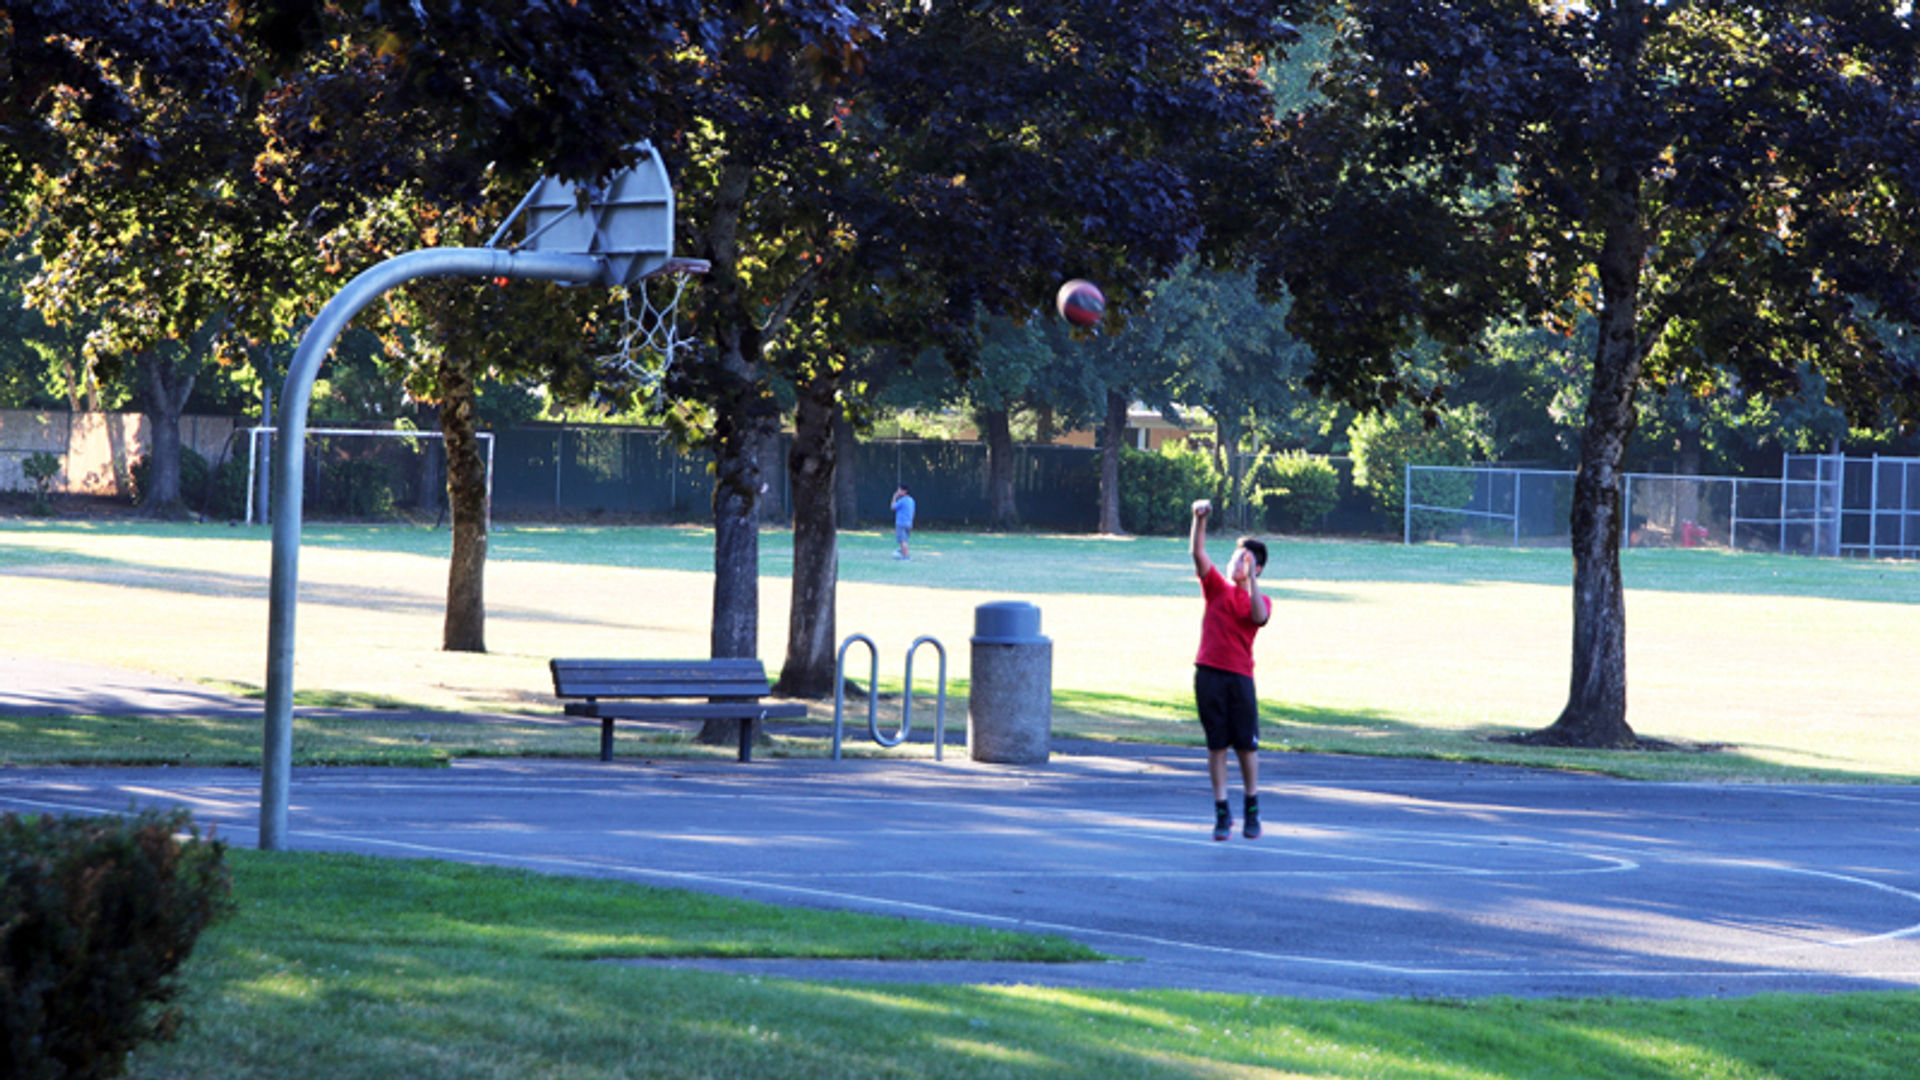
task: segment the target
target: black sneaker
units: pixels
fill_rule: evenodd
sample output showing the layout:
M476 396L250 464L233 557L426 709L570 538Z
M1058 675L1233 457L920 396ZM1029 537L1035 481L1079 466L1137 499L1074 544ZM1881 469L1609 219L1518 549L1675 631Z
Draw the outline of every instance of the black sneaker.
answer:
M1259 807L1257 801L1249 800L1245 806L1243 830L1242 834L1245 839L1250 840L1259 838L1262 833L1262 829L1259 816Z
M1233 823L1231 815L1225 802L1216 802L1216 821L1213 832L1213 840L1218 841L1225 841L1231 838Z

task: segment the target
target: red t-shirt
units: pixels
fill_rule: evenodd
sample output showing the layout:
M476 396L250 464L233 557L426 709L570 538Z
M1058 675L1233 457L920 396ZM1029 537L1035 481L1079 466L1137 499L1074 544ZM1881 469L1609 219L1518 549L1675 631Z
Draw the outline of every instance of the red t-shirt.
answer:
M1251 598L1247 591L1234 586L1213 566L1200 579L1206 605L1196 663L1248 676L1253 676L1252 642L1260 627L1251 617Z

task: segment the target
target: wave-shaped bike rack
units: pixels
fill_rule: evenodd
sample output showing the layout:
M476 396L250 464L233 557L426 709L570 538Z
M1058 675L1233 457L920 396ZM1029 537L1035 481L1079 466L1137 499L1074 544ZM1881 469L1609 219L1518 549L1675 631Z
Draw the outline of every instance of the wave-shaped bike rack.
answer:
M871 660L867 697L868 730L872 740L884 747L898 746L906 740L910 731L913 701L913 663L916 652L922 645L932 645L936 650L939 662L934 742L934 760L942 760L947 694L947 655L944 646L934 637L924 634L913 641L906 653L901 717L898 730L890 736L883 734L878 722L878 662L877 647L872 639L863 634L856 633L848 636L839 649L836 662L832 760L841 760L844 719L846 654L856 642L866 645Z

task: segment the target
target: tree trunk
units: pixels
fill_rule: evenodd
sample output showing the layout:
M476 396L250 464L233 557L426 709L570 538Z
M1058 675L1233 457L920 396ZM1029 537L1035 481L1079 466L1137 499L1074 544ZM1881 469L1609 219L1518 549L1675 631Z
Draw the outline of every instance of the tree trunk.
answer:
M80 377L76 372L71 353L64 356L61 362L62 378L69 406L69 412L76 414L83 411L84 390Z
M857 441L853 423L847 418L843 409L835 409L833 431L835 446L834 493L837 523L852 528L859 524L855 456Z
M1236 452L1241 440L1241 425L1230 420L1216 418L1215 454L1218 471L1225 486L1226 513L1223 520L1232 522L1234 528L1244 531L1249 529L1250 516L1246 502L1246 494L1243 490L1244 466Z
M793 571L787 652L777 685L778 692L791 697L824 698L832 696L836 669L837 515L835 484L837 452L836 422L840 414L838 396L840 372L828 371L816 375L799 388L793 442L789 458L793 505Z
M987 524L990 529L1002 530L1014 528L1018 523L1013 474L1013 444L1010 413L1004 409L983 408L975 411L975 416L988 450L988 493L989 515Z
M443 650L485 653L484 574L488 545L485 462L477 437L474 380L465 363L443 355L437 365L437 378L442 394L440 419L447 459L447 488L451 522L452 550L443 634Z
M757 440L729 439L716 448L716 477L712 504L716 534L714 589L710 638L711 655L716 658L757 656L758 617L758 529L757 510L761 468L757 456Z
M1129 402L1129 396L1116 390L1108 390L1106 408L1101 434L1100 515L1100 532L1105 535L1124 535L1120 518L1120 454L1122 442L1125 436Z
M175 360L164 347L145 354L141 361L147 372L149 439L147 476L149 489L140 493L142 513L148 516L176 518L187 515L182 493L180 420L197 378L199 363L193 360Z
M1639 741L1627 723L1624 595L1620 565L1622 493L1620 468L1636 419L1634 400L1644 356L1638 332L1638 291L1646 247L1636 181L1629 171L1616 168L1610 187L1613 196L1600 211L1608 217L1598 266L1601 292L1599 334L1571 516L1571 542L1574 560L1574 608L1572 664L1569 699L1553 726L1522 738L1535 744L1604 748L1633 748Z
M759 455L775 427L777 412L759 371L760 339L751 326L734 325L721 330L716 373L725 383L721 406L716 409L714 447L716 463L712 506L715 526L714 583L709 652L713 658L758 657L759 503L765 483ZM696 740L708 745L733 745L739 741L738 720L706 720Z

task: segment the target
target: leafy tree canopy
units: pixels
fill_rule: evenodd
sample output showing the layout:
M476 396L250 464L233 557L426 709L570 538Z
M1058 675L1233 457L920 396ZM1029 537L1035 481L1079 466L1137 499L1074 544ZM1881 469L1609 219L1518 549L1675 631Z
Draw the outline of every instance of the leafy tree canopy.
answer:
M1430 339L1453 372L1468 367L1484 329L1510 317L1569 330L1588 313L1596 324L1572 517L1575 611L1569 704L1540 740L1602 747L1638 744L1626 721L1624 595L1619 569L1620 475L1643 387L1734 383L1752 397L1795 398L1813 374L1856 424L1882 427L1920 416L1920 367L1877 324L1920 325L1920 36L1911 5L1805 0L1760 5L1703 0L1604 0L1582 5L1476 0L1349 0L1288 5L1295 17L1332 29L1330 59L1313 100L1287 119L1287 163L1268 188L1275 224L1265 270L1295 297L1290 327L1315 350L1312 385L1359 408L1382 409L1405 400L1437 416L1447 384L1421 385L1408 371L1412 345Z
M84 129L95 137L94 154L107 153L130 164L154 160L160 149L144 128L148 107L137 98L159 84L200 99L215 107L233 107L239 66L219 3L175 3L164 0L5 0L0 3L0 213L14 215L30 208L25 185L35 171L60 174L72 160L71 132Z
M1384 0L1340 5L1296 5L1297 13L1336 28L1331 62L1318 87L1326 100L1297 114L1289 133L1295 167L1277 198L1289 217L1269 264L1298 298L1294 326L1317 350L1316 385L1357 404L1387 404L1411 391L1395 360L1419 333L1431 334L1463 367L1481 326L1510 311L1562 329L1630 284L1632 349L1652 373L1678 379L1726 368L1751 392L1792 395L1812 370L1861 423L1920 411L1920 369L1864 328L1867 315L1920 323L1920 114L1915 111L1920 42L1910 7L1818 0L1771 4L1605 2L1586 6Z
M862 231L867 257L926 283L948 324L970 326L976 309L1024 320L1047 308L1059 283L1074 276L1094 280L1106 291L1116 323L1150 285L1197 251L1220 256L1248 236L1244 203L1261 171L1255 165L1272 131L1272 98L1260 73L1296 35L1278 17L1280 4L1236 2L1109 4L1075 0L1044 0L1024 5L917 4L904 10L873 54L868 89L853 105L858 130L885 144L886 154L865 184L874 187L876 214Z

